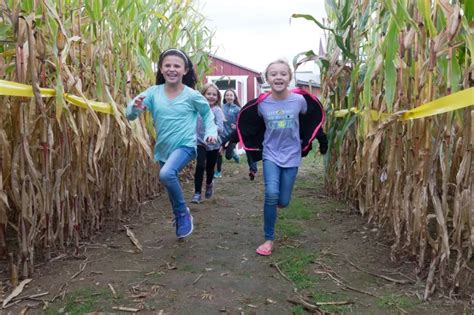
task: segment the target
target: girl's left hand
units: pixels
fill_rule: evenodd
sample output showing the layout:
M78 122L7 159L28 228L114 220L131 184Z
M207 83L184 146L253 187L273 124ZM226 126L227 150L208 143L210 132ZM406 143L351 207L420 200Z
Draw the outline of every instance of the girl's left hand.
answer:
M206 142L209 144L215 144L217 141L216 137L210 136L208 138L207 136Z

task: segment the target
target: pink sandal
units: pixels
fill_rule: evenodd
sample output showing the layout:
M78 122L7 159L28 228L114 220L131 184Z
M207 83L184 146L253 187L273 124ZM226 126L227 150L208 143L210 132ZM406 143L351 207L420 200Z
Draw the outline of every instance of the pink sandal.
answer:
M261 245L256 249L256 253L262 256L269 256L272 254L273 246L272 244L265 243Z

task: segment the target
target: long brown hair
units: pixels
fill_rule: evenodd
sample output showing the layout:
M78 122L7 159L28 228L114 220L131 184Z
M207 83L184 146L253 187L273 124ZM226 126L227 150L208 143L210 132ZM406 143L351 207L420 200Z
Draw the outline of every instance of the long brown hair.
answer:
M162 52L160 55L158 63L158 69L156 77L156 83L157 85L166 83L164 77L160 70L165 57L170 55L180 57L184 61L187 72L182 79L182 83L186 85L191 88L194 88L197 81L194 69L193 64L188 56L182 50L174 48L170 48Z
M239 107L241 106L239 101L238 98L238 97L234 89L230 88L229 88L225 91L223 101L224 104L228 104L227 103L225 99L225 94L229 91L233 93L234 97L234 104L238 105Z

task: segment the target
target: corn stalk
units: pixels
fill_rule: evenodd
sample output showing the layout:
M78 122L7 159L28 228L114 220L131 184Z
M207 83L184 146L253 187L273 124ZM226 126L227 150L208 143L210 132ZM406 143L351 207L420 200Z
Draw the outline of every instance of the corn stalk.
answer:
M161 189L158 178L158 168L152 158L153 137L148 134L149 117L130 124L124 117L124 107L130 98L154 82L154 68L161 51L170 47L179 47L188 52L197 65L197 73L202 76L208 69L207 53L210 49L210 33L203 25L204 17L195 10L193 1L163 0L118 1L108 0L36 0L0 2L0 55L0 75L3 79L33 85L34 98L0 96L0 257L10 252L12 271L19 270L21 277L29 277L34 271L35 259L39 251L46 261L70 246L77 252L82 242L107 224L117 225L124 213L137 208L138 204L160 193ZM70 93L87 99L111 103L113 115L98 114L91 109L83 110L66 103L63 93ZM56 91L56 98L42 98L38 87L53 87Z
M469 285L472 275L472 262L474 242L473 178L472 153L474 143L472 106L465 109L415 120L401 121L395 113L411 109L438 98L472 86L474 82L474 5L473 1L421 0L382 1L366 0L327 0L326 7L330 23L323 24L310 16L296 15L313 21L326 32L328 53L324 56L317 56L312 52L305 52L306 60L317 59L321 67L323 96L328 113L327 126L330 151L326 158L326 186L329 191L351 202L371 222L385 228L392 238L391 255L392 260L406 259L408 255L417 259L417 274L426 284L423 297L427 299L438 289L459 295ZM339 119L336 112L353 108L358 108L358 114L351 113ZM375 118L373 112L395 114L388 120Z

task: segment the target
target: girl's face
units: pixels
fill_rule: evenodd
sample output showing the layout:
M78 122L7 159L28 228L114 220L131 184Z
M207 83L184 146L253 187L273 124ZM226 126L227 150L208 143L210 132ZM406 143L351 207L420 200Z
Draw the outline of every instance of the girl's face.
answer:
M224 96L224 97L226 101L226 103L230 104L234 103L235 99L234 93L231 91L226 91L225 95Z
M187 71L184 60L178 56L174 55L169 55L164 58L160 70L167 84L181 84L183 76L187 73Z
M267 70L267 80L270 86L273 93L281 93L287 90L290 82L290 71L287 65L280 63L274 63L269 66Z
M204 96L207 100L208 101L210 106L214 106L217 105L218 97L218 93L219 93L214 87L210 87L205 91Z

